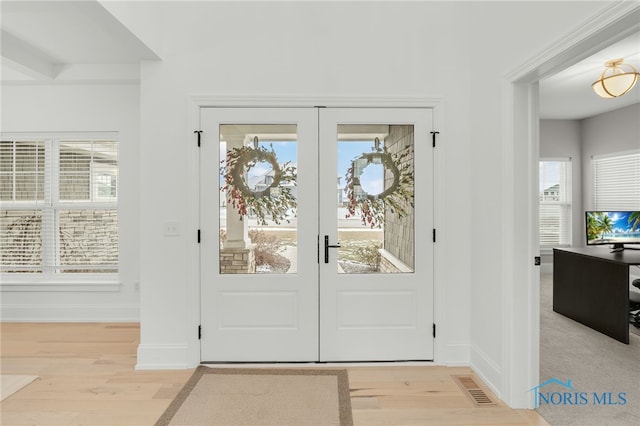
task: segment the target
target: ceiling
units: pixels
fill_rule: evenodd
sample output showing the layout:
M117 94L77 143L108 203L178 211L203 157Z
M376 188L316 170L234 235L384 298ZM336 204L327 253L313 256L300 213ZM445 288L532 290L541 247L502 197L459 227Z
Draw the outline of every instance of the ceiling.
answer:
M112 79L139 79L139 61L159 59L158 55L147 46L101 4L97 1L49 1L0 1L1 14L2 58L2 81L41 82L62 82L72 80L105 80L110 72Z
M98 1L4 1L0 2L1 11L2 61L1 73L3 83L33 84L54 84L72 81L139 81L139 63L144 60L160 60L159 55L139 38ZM640 32L629 37L554 75L540 81L540 114L542 119L581 119L640 102L640 84L623 97L614 99L601 99L591 90L591 85L599 76L607 59L622 58L640 70Z
M640 31L602 50L566 69L540 81L540 116L544 119L582 119L614 110L633 104L640 103L640 82L627 94L618 98L604 99L596 95L591 86L600 76L604 68L604 63L612 59L623 58L625 63L632 65L640 71Z

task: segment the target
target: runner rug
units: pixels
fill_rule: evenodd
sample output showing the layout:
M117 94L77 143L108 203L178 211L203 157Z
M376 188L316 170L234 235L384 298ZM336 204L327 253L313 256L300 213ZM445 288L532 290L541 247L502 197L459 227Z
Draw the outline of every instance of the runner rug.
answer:
M200 365L158 421L155 426L232 426L239 425L268 426L332 425L353 426L347 370L309 369L212 368Z
M4 400L14 393L26 386L38 378L37 376L19 375L0 375L0 400Z

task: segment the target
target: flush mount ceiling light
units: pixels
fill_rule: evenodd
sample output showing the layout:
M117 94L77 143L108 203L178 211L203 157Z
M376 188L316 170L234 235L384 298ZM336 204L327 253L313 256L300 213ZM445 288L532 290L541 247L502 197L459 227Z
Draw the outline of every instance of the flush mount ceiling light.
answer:
M623 59L616 59L605 62L605 69L598 80L591 85L593 89L601 98L615 98L623 95L633 88L640 75L635 68L631 65L623 63Z

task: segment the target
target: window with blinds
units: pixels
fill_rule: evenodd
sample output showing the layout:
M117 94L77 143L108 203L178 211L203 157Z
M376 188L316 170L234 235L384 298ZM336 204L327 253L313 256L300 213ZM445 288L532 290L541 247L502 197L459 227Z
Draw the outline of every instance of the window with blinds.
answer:
M594 156L592 160L594 179L594 204L595 210L610 211L640 210L640 151L603 156Z
M0 215L0 244L2 248L0 271L4 273L38 273L46 275L65 273L116 273L118 269L118 217L117 202L118 180L118 146L116 140L72 140L51 138L43 140L5 140L0 142L0 200L2 204Z
M539 162L539 226L540 246L545 247L572 245L572 196L571 192L572 184L572 168L570 159L547 159Z

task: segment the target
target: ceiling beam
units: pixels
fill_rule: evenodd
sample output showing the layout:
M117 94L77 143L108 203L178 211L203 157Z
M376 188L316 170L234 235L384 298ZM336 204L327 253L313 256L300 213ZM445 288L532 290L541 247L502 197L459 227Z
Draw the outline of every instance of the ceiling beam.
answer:
M123 45L135 51L140 60L160 60L160 56L145 43L129 28L122 22L109 10L97 1L78 1L70 3L74 6L104 31L116 39Z
M51 80L55 78L63 64L56 63L55 59L32 45L2 29L0 34L1 38L1 55L4 63L19 71L33 78Z

